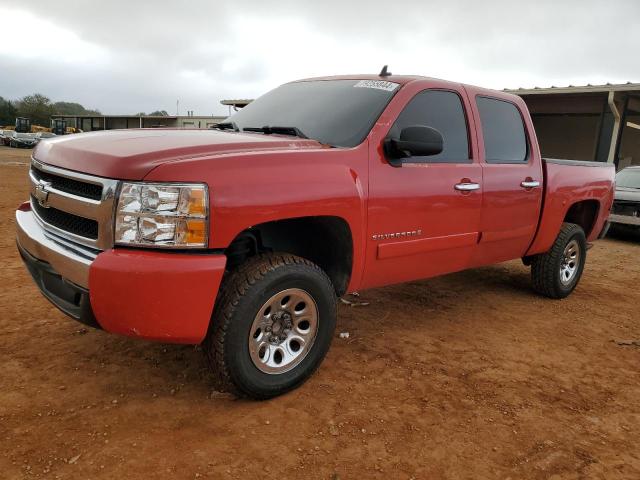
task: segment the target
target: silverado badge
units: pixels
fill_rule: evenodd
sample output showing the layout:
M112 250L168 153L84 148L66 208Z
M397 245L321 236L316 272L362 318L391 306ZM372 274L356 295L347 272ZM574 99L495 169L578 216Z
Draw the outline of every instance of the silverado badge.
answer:
M421 236L423 231L420 229L416 229L416 230L391 233L376 234L372 235L372 240L376 241L377 240L398 239L414 237Z

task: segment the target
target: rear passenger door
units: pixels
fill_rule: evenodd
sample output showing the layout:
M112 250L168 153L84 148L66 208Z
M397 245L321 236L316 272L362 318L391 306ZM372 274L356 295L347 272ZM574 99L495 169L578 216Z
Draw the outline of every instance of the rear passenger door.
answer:
M518 105L504 99L480 95L475 95L475 112L479 121L480 152L483 175L483 188L482 211L480 230L481 234L474 265L488 264L521 257L525 254L535 234L539 220L543 187L543 176L541 162L539 155L527 133L524 116Z

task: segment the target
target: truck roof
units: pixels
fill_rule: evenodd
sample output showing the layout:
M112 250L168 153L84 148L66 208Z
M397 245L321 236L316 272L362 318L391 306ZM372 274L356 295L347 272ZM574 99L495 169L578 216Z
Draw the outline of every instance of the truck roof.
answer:
M518 95L503 91L485 88L463 83L450 81L432 77L413 75L395 75L381 76L373 74L353 74L351 75L340 75L334 76L314 77L296 80L291 83L311 81L334 80L362 80L385 81L393 82L402 85L414 82L424 82L426 83L435 81L441 84L449 85L453 89L458 89L462 87L468 88L479 93L483 93L500 98L504 98L521 99Z

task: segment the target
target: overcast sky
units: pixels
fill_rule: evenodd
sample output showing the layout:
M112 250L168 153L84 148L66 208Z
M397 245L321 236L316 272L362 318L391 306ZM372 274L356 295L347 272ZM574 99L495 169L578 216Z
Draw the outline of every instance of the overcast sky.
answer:
M222 98L253 98L286 81L314 76L356 73L377 73L385 63L393 73L426 75L495 88L640 81L638 34L640 30L640 0L525 1L397 0L248 1L80 0L0 0L0 29L3 46L0 50L0 96L13 99L39 91L54 100L76 101L109 114L126 114L163 109L174 115L178 98L182 115L189 109L198 114L224 114L228 111L218 103Z

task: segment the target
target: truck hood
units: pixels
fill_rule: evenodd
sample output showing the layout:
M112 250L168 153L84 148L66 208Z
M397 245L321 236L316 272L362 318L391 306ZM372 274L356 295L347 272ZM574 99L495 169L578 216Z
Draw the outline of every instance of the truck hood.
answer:
M615 192L615 200L631 201L640 202L640 189L637 189L617 186Z
M318 141L287 136L243 133L211 130L144 129L117 130L68 135L58 138L53 138L38 144L33 155L38 161L59 167L93 175L117 179L140 180L156 167L164 163L197 157L207 157L246 152L305 149L315 149L323 147Z

